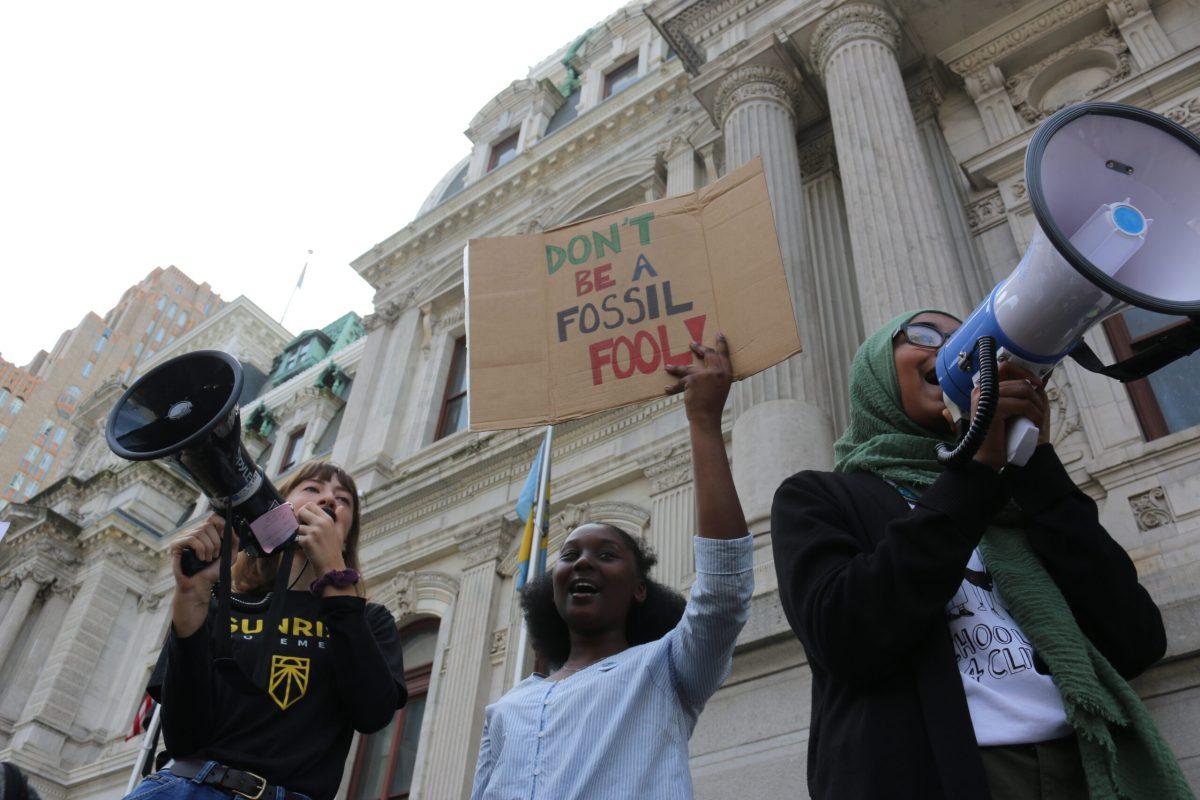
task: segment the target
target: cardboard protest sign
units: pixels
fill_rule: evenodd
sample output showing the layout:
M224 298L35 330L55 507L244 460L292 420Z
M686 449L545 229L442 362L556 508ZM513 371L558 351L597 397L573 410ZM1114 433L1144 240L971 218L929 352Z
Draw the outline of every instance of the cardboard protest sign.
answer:
M738 380L770 367L801 350L761 161L757 159L693 194L653 202L534 235L473 239L467 247L466 266L470 429L489 430L555 423L662 395L671 377L662 370L667 363L691 363L690 340L712 346L719 331L727 334L735 376Z

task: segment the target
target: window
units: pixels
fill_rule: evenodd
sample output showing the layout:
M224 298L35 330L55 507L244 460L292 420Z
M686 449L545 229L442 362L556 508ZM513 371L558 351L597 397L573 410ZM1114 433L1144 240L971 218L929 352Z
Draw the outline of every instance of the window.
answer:
M363 737L354 761L348 797L352 800L392 800L409 797L432 667L438 639L438 620L422 618L405 627L400 633L405 668L405 680L409 695L405 708L399 710L386 728L374 734Z
M54 422L50 419L45 419L38 429L34 440L42 440L50 434L54 427Z
M35 494L38 488L38 482L31 480L24 488L24 498L27 500Z
M72 385L65 388L60 394L55 405L61 414L68 416L75 411L82 396L82 391L78 386Z
M638 80L638 58L634 57L606 74L604 78L604 85L603 98L611 97L627 88Z
M517 154L517 150L519 135L519 131L514 133L492 145L487 171L489 172L511 161Z
M1146 440L1151 440L1200 424L1200 406L1195 399L1195 388L1200 382L1200 353L1195 353L1169 365L1146 378L1125 384ZM1103 323L1117 359L1128 358L1146 346L1153 337L1183 322L1182 318L1168 316L1134 308Z
M157 310L161 311L165 307L166 301L166 297L160 297L156 306Z
M101 353L107 341L107 337L101 336L97 340L93 350L94 353Z
M44 477L52 465L54 458L53 454L47 453L42 456L37 468L38 472L38 477L40 478Z
M4 425L0 425L0 444L4 441L7 435L8 428Z
M18 414L23 407L24 402L22 398L13 396L10 405L10 413L14 415Z
M67 432L65 428L61 427L58 427L55 432L53 439L53 443L56 445L61 445L65 438Z
M166 329L160 327L156 332L154 338L156 342L162 342L164 337L164 330Z
M178 307L176 303L172 302L167 310L167 315L168 319L174 318L178 310Z
M290 433L286 443L279 471L281 473L294 466L300 456L304 442L305 427L301 427Z
M3 407L8 401L10 393L7 389L0 388L0 407Z
M86 379L90 376L93 368L93 364L89 361L84 363L81 372L82 377Z
M13 477L10 482L8 487L13 493L19 490L23 484L24 478L21 474L17 473Z
M151 334L154 330L156 321L152 319L147 328L146 333L147 335Z
M435 439L440 439L467 428L467 403L466 336L456 339Z
M40 447L36 445L32 445L19 463L18 468L20 471L28 473L33 471L35 463L41 453Z
M136 345L134 352L134 357L135 359L141 355L144 349L144 343L140 341Z
M177 320L177 324L181 326L185 326L187 319L187 312L180 312Z
M203 313L206 317L208 315L212 306L211 300L205 304L203 308Z

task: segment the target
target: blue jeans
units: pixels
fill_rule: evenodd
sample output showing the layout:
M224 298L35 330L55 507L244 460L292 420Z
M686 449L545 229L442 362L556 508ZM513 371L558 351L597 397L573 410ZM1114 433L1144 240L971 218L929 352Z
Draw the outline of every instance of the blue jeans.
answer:
M203 780L218 762L209 761L195 777L190 779L180 777L165 769L147 777L123 800L229 800L235 796L232 792L203 784ZM274 796L265 795L261 800L284 800L285 789L277 788Z

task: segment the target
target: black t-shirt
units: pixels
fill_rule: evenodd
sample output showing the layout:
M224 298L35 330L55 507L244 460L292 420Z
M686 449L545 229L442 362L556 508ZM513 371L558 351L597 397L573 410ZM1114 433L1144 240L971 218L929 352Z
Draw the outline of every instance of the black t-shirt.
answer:
M212 760L261 775L271 783L322 800L332 799L338 789L354 729L368 733L383 729L406 700L401 646L393 617L385 608L356 597L336 596L321 599L307 592L291 591L286 594L280 628L270 637L271 663L268 691L248 695L232 685L214 666L210 631L217 615L215 598L203 627L185 639L170 632L148 686L151 695L162 699L164 742L173 757ZM264 640L263 629L270 599L235 594L230 615L234 655L245 674L251 675Z

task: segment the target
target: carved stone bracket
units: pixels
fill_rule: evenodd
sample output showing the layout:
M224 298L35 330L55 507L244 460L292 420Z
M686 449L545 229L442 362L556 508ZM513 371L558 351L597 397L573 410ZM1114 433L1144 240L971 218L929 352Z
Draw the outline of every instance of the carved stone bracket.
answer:
M366 316L362 323L364 328L368 333L380 327L394 323L406 309L412 305L415 299L416 289L411 289L398 299L386 302L373 313Z
M1165 492L1160 486L1130 497L1129 502L1139 530L1145 532L1169 524L1174 521L1174 516L1169 506Z
M513 538L513 532L502 518L492 522L457 534L455 538L459 550L466 558L468 568L492 561L498 561L504 556L510 542Z
M811 47L812 60L821 75L825 74L829 59L844 44L865 39L872 39L881 43L894 52L900 45L900 28L893 16L882 7L868 3L851 3L833 9L821 19L813 36Z
M802 176L806 181L831 171L835 171L837 167L837 158L836 149L832 133L830 132L813 140L806 142L799 147L799 158Z
M989 229L1007 221L1006 211L1001 194L997 191L993 191L967 204L966 209L967 221L972 234L978 235Z
M737 106L752 100L764 100L776 103L787 109L794 117L798 114L799 102L799 87L795 80L785 71L776 67L762 64L748 64L734 69L720 81L715 98L714 107L717 121L723 127L728 116Z
M497 663L503 659L506 653L507 645L508 629L501 629L493 632L489 655L493 664Z
M651 483L653 493L658 494L682 485L690 480L692 464L690 450L687 446L680 445L672 448L663 449L638 461L644 473Z

